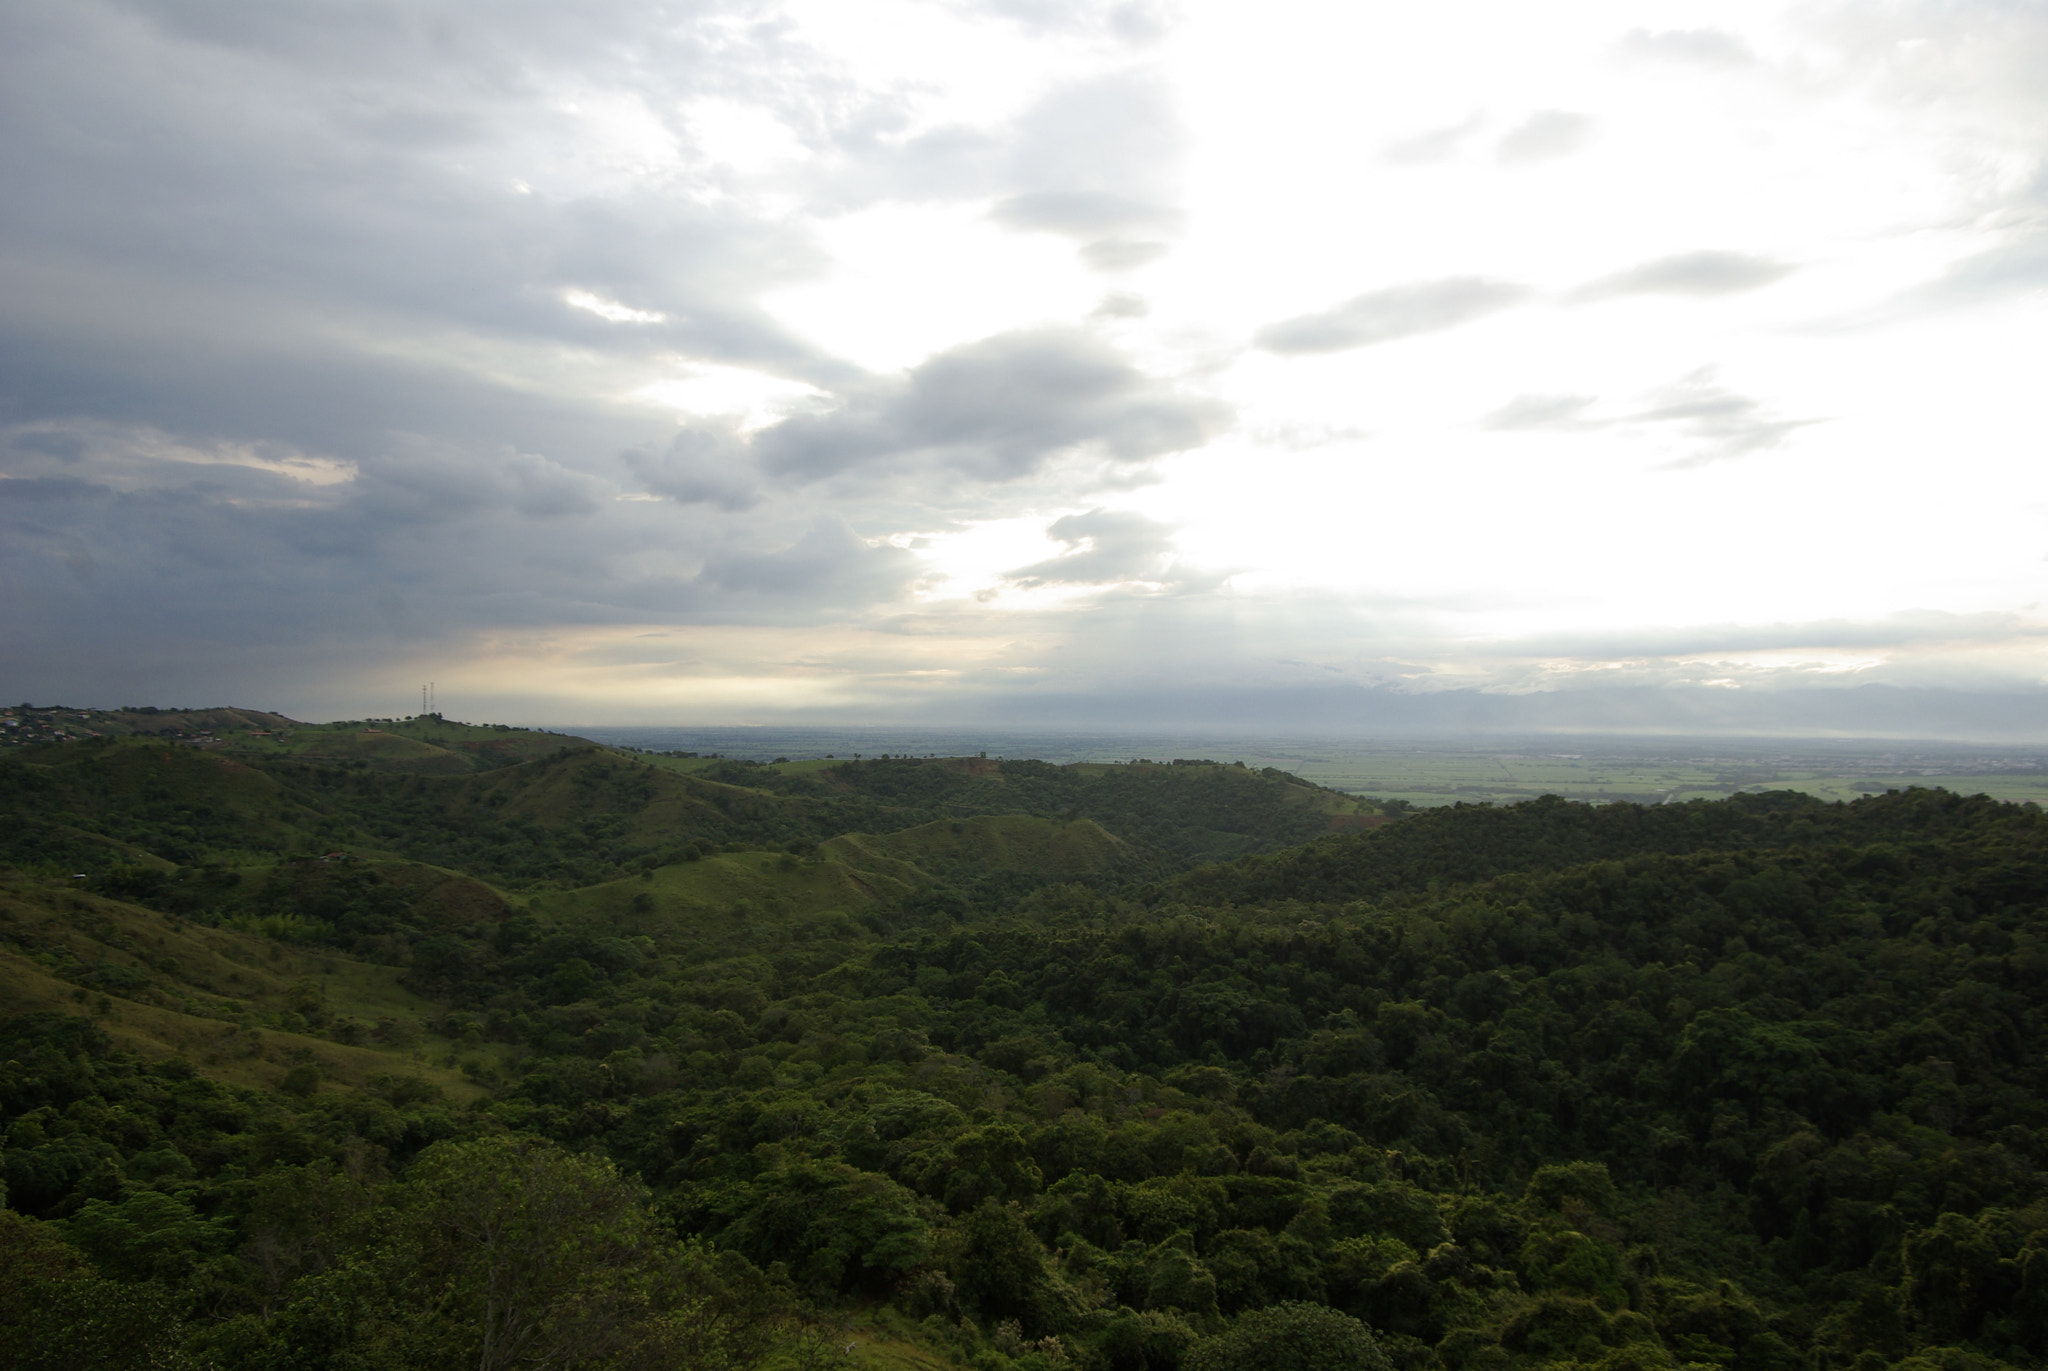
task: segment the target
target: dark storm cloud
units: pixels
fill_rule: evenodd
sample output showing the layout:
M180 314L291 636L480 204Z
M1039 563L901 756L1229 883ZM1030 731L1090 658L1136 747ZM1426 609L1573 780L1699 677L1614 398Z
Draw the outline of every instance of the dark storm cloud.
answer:
M1748 292L1774 283L1795 270L1790 264L1759 256L1729 251L1701 250L1654 259L1583 285L1571 294L1573 299L1590 300L1642 294L1664 294L1706 297Z
M1202 445L1222 429L1230 416L1219 402L1185 394L1134 367L1118 350L1081 329L1045 328L1004 334L942 352L914 369L902 381L874 385L832 413L789 417L756 435L752 444L765 470L785 479L809 482L857 470L876 476L925 470L983 481L1008 481L1030 474L1055 455L1085 448L1120 463L1135 463Z
M1585 115L1567 110L1550 109L1536 112L1500 138L1496 146L1496 159L1505 164L1527 164L1564 157L1581 150L1590 140L1594 129L1593 119Z
M573 348L617 356L662 347L803 371L829 380L853 373L793 338L752 303L755 295L819 261L799 235L740 213L621 184L600 194L550 193L549 182L589 174L562 150L575 122L552 101L548 84L631 78L612 49L620 12L594 6L570 18L541 6L508 6L485 15L468 5L240 8L190 4L132 10L87 2L15 17L0 65L0 107L11 135L0 143L0 232L8 249L0 273L11 307L0 320L0 383L14 419L92 415L192 433L275 439L356 456L393 428L459 433L464 440L570 442L607 408L525 383L523 351ZM580 288L668 315L662 325L621 327L566 306L563 291ZM675 81L692 80L706 58L691 42L653 40ZM747 63L734 58L703 79L714 88L741 81ZM516 190L519 175L543 184L535 195Z
M74 461L83 454L84 446L83 441L75 435L52 431L32 431L15 434L10 441L12 446L23 451L43 454L56 457L66 461Z
M845 124L813 130L783 92L843 94L764 25L695 22L752 5L674 8L655 26L642 6L121 6L83 1L0 15L0 185L0 417L0 637L53 680L116 680L156 692L156 665L317 658L355 669L482 633L668 621L806 623L899 603L916 570L913 553L874 538L908 504L923 514L1078 450L1126 465L1207 441L1228 413L1150 376L1081 331L1004 336L944 352L907 377L874 377L794 336L755 302L767 291L813 278L825 259L792 215L759 215L696 153L681 102L711 93L755 104L844 154L831 170L867 196L925 177L921 193L1013 198L1012 217L1088 244L1172 233L1170 104L1144 75L1053 91L1016 129L939 130L885 149L889 98L853 92ZM672 373L674 356L808 381L841 407L754 434L617 400L622 379ZM669 140L682 169L655 175L610 161L572 105L593 90L638 101L628 113ZM615 323L568 304L571 290L664 319ZM824 498L868 511L859 530L814 516Z
M652 506L616 506L588 478L519 452L466 454L416 440L363 467L354 478L322 487L268 470L230 465L87 458L124 482L150 476L156 484L120 490L78 481L57 492L46 480L0 480L0 517L35 524L41 543L0 538L0 577L25 593L0 607L0 621L48 651L115 639L129 644L138 662L171 643L263 644L273 651L317 641L387 641L499 627L612 620L652 593L649 571L637 564L660 554L676 533L643 517ZM81 548L96 564L95 593L85 600L65 590L58 554ZM691 563L659 560L650 574L670 602L687 605ZM4 498L23 487L65 497L28 503ZM397 619L380 609L389 602L409 606Z
M1047 537L1066 545L1066 551L1056 557L1005 573L1003 578L1025 589L1054 585L1109 585L1137 581L1162 581L1171 574L1166 565L1173 554L1172 527L1133 512L1099 509L1060 518L1046 528Z
M0 504L19 504L65 503L109 498L112 492L102 485L74 478L22 476L0 479Z
M770 111L823 159L811 202L852 207L894 197L998 200L1011 227L1065 234L1096 257L1134 258L1180 225L1171 197L1181 135L1163 86L1146 72L1115 73L1053 90L1011 125L904 132L917 110L900 92L861 90L751 0L700 4L380 3L253 7L197 0L83 1L0 13L0 400L1 638L42 662L110 660L96 645L119 641L132 664L259 647L374 657L389 645L509 628L689 619L788 622L898 601L914 570L912 553L869 538L910 505L918 515L1077 450L1126 466L1205 441L1228 421L1079 331L1010 335L942 353L906 377L875 377L799 338L756 302L768 291L813 279L827 261L797 216L764 213L697 143L689 102L711 96ZM676 357L803 380L839 407L757 433L617 399L623 380L673 372ZM1152 10L1046 6L1017 20L1137 42ZM612 321L569 304L571 291L655 318ZM815 516L824 499L868 513L860 531Z
M546 194L548 176L570 170L557 148L580 126L534 79L488 67L514 53L475 53L484 71L419 48L412 25L392 19L382 45L357 44L347 10L280 9L200 42L161 33L88 2L70 8L81 32L56 36L97 48L90 63L71 53L17 53L7 84L13 134L3 155L18 190L5 224L11 241L56 251L68 262L105 253L137 271L177 268L187 285L258 287L270 304L299 305L330 291L358 315L366 306L551 336L568 327L589 340L605 336L594 320L562 311L556 291L565 284L703 308L718 301L717 282L731 280L730 304L762 280L787 240L758 255L746 242L761 226L666 199L659 204ZM387 105L438 102L392 126ZM521 174L545 185L541 195L519 195L513 183ZM547 52L554 63L590 48L588 41ZM151 19L191 18L190 8L152 10ZM417 137L430 114L444 127L439 138ZM565 84L599 74L557 66ZM493 26L497 47L527 35ZM556 43L554 26L531 36Z
M1454 277L1410 284L1361 295L1325 311L1295 317L1266 326L1254 336L1257 346L1282 354L1324 353L1350 349L1455 327L1511 307L1529 297L1529 288L1514 283L1480 277Z
M785 478L906 456L1004 480L1054 451L1086 445L1125 462L1201 441L1223 422L1217 407L1180 397L1079 337L991 341L936 358L906 383L873 379L796 338L754 303L763 291L813 274L823 258L786 216L758 219L728 197L696 197L626 179L592 188L571 105L581 89L636 95L687 154L691 130L676 101L703 93L780 100L805 60L768 26L690 23L752 6L691 5L650 26L642 6L464 5L290 7L251 14L207 2L130 7L88 1L62 10L17 12L0 63L0 106L15 134L0 147L6 312L0 316L0 386L11 420L47 424L16 444L61 448L72 420L146 426L194 444L268 441L365 465L358 501L396 512L431 481L438 507L514 508L478 496L496 483L489 454L509 449L605 480L624 450L643 489L687 503L742 510L762 495L748 462L762 456ZM1115 271L1153 257L1179 220L1169 201L1181 135L1162 85L1146 72L1120 72L1054 89L1008 130L930 132L887 155L934 158L937 189L999 192L1004 222L1076 237L1092 264ZM649 442L657 416L624 408L588 383L556 384L562 359L641 361L665 351L799 377L845 398L839 417L785 426L757 445L705 423ZM861 157L881 146L860 133L893 117L887 97L859 94L845 127L825 132ZM590 510L603 494L535 477L533 510ZM566 304L573 289L663 318L618 324ZM1035 24L1099 23L1099 8L1023 16Z

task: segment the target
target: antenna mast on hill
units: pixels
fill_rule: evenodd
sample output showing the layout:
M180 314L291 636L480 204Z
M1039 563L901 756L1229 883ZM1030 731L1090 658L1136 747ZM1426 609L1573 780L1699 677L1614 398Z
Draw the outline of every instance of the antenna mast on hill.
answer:
M422 691L422 700L421 713L423 717L427 713L428 693L428 686L424 682L421 687Z

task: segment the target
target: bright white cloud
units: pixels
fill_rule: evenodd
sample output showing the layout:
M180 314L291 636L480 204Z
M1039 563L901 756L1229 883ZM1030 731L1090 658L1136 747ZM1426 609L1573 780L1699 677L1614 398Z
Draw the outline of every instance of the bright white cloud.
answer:
M823 394L815 386L742 368L678 359L675 375L643 385L632 391L633 398L693 415L738 416L741 432L752 432L783 417L800 402Z
M662 323L668 317L660 312L635 309L599 296L589 291L572 289L565 292L563 298L571 306L615 323Z

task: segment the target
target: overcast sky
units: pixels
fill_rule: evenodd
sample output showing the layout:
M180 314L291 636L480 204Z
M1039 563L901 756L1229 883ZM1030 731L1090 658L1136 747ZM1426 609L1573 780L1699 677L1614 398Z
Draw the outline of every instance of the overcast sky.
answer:
M316 718L409 712L425 679L457 717L590 722L900 721L1374 728L1478 699L1488 720L1954 733L2047 732L2048 8L2036 3L1307 3L1302 0L792 0L788 3L0 1L0 694L39 702L248 704Z

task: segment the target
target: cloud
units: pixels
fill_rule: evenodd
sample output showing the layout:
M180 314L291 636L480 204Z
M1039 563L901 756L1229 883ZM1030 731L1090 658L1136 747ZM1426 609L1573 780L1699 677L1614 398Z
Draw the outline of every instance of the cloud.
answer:
M1186 136L1170 90L1158 73L1141 68L1105 74L1067 83L1047 93L1015 123L1007 176L1026 203L1049 204L1038 197L1097 197L1097 205L1120 199L1142 205L1169 205Z
M1093 35L1101 32L1131 45L1153 42L1171 30L1175 17L1173 6L1154 0L1131 0L1107 5L1088 0L972 0L962 8L1004 17L1030 32Z
M1597 397L1571 394L1523 394L1515 397L1506 404L1483 418L1481 424L1485 429L1509 431L1579 429L1593 426L1585 417L1585 411L1596 402Z
M1763 402L1714 383L1714 368L1703 368L1648 396L1647 406L1623 416L1616 422L1640 426L1669 426L1681 439L1693 445L1692 453L1666 464L1669 469L1687 469L1774 448L1799 428L1821 421L1814 419L1787 419L1773 415Z
M1704 27L1694 29L1653 31L1640 28L1629 31L1617 45L1617 51L1624 59L1676 63L1711 68L1727 69L1752 65L1758 60L1748 44L1740 37L1719 29Z
M13 190L0 263L0 388L11 420L98 417L357 457L394 429L447 434L481 449L501 442L561 454L622 418L587 379L607 364L672 350L838 380L850 370L789 333L755 303L760 292L801 276L821 260L803 228L725 197L673 195L662 182L690 153L657 114L693 83L769 89L763 69L789 57L767 33L710 61L695 41L638 21L629 8L593 4L569 24L534 8L508 9L487 21L385 26L342 8L273 12L241 25L201 5L150 9L86 3L45 17L0 59L9 107L47 111L0 148L0 174ZM615 91L617 110L570 112L556 93L580 87ZM563 303L571 291L605 309L630 310L629 326ZM97 132L78 142L79 117Z
M1012 228L1058 233L1086 240L1130 230L1149 231L1175 231L1181 226L1184 217L1179 210L1115 195L1095 192L1039 192L1011 196L999 202L991 211L991 217Z
M1522 123L1501 137L1496 146L1496 159L1504 164L1517 165L1556 159L1577 152L1591 140L1595 122L1587 115L1565 110L1551 109L1534 112Z
M564 302L571 306L615 323L664 323L667 316L659 312L639 310L601 297L587 291L571 289L564 292Z
M1797 429L1822 421L1809 418L1792 419L1777 415L1766 402L1717 384L1715 368L1705 367L1641 397L1632 408L1603 416L1593 413L1598 397L1578 394L1522 394L1480 419L1481 428L1499 432L1581 432L1601 429L1648 436L1659 442L1677 442L1684 454L1662 464L1666 470L1684 470L1779 447Z
M1344 99L1357 74L1335 43L1325 72L1215 66L1214 34L1251 30L1191 6L1196 42L1141 45L1182 19L1113 0L941 0L907 6L906 35L866 33L844 7L591 0L574 7L422 0L395 23L389 5L220 6L215 0L16 6L0 46L0 639L24 691L240 693L354 709L360 688L495 643L496 674L546 673L538 644L586 633L775 624L783 646L758 661L796 696L814 678L805 645L861 633L897 644L890 670L1003 660L1080 699L1078 680L1144 718L1152 689L1199 673L1224 715L1289 706L1254 689L1271 663L1316 661L1345 636L1382 675L1526 682L1447 643L1498 608L1512 582L1517 626L1575 623L1586 600L1576 561L1535 572L1515 532L1438 568L1401 536L1355 546L1340 514L1369 489L1380 528L1407 533L1419 508L1498 529L1502 500L1569 501L1570 482L1473 487L1455 455L1536 434L1559 450L1629 448L1677 468L1788 449L1819 405L1799 398L1838 366L1787 373L1766 392L1754 347L1778 293L1734 300L1741 308L1527 313L1554 350L1519 380L1504 340L1438 340L1455 355L1400 396L1345 389L1345 368L1243 359L1241 319L1267 324L1257 344L1270 354L1339 352L1466 325L1538 297L1486 272L1548 280L1600 237L1616 270L1559 301L1758 290L1787 269L1766 256L1813 263L1816 291L1957 259L1928 301L2007 302L1997 320L1952 319L1956 373L1980 356L2022 356L2028 291L2048 280L2039 164L2045 23L2025 5L1833 7L1793 26L1798 61L1748 79L1742 37L1712 29L1622 34L1632 15L1594 38L1637 72L1591 69L1580 114L1525 96L1500 118L1458 115L1505 98L1458 21L1365 19L1445 111L1441 128L1369 101L1356 119L1304 135L1296 102ZM1925 334L1869 330L1870 376L1926 377L1926 386L1884 383L1894 445L1935 405L2015 442L1968 444L1954 499L2010 486L2030 430L1925 368ZM1617 488L1617 553L1643 574L1599 593L1760 596L1778 613L1777 591L1638 555L1709 525ZM1006 567L1028 614L921 585L919 565ZM810 338L873 323L923 364L878 375ZM1213 596L1175 544L1257 547L1261 575ZM1333 137L1352 150L1351 172L1299 177L1273 161L1276 140ZM1574 163L1572 196L1515 173L1613 130L1615 157ZM1761 463L1727 473L1730 499L1772 500L1793 544L1800 514ZM1158 503L1203 523L1183 532L1114 508L1121 488L1170 479ZM1755 239L1686 239L1684 227L1754 194ZM1707 371L1641 394L1643 357L1727 357L1725 377ZM1221 202L1206 174L1240 156L1272 173L1255 198ZM1192 129L1226 136L1203 150L1199 202L1182 185ZM1261 449L1313 449L1285 472L1243 470ZM1968 518L1941 520L1945 556L1972 557ZM1391 171L1389 164L1506 165L1457 175ZM1964 579L2022 603L2025 587L1994 572ZM1829 614L1824 574L1788 614ZM1766 146L1743 142L1752 120L1787 110ZM1194 236L1201 271L1160 270ZM1312 17L1295 33L1336 35L1351 23ZM1541 526L1544 508L1513 509L1514 528ZM1400 585L1398 596L1314 586ZM1683 250L1763 243L1770 254Z
M1105 239L1084 245L1080 250L1081 257L1092 269L1107 273L1119 273L1147 265L1165 256L1170 250L1170 245L1164 242Z
M1099 509L1060 518L1046 528L1047 536L1066 545L1066 551L1051 559L1004 573L1004 579L1026 589L1057 585L1112 585L1138 581L1161 582L1171 574L1167 564L1173 552L1173 527L1136 513Z
M75 478L57 477L15 476L0 479L0 502L29 504L62 503L109 498L114 494L103 485Z
M1997 644L2048 638L2048 626L2008 612L1955 613L1916 608L1867 619L1843 618L1800 622L1645 625L1602 634L1556 633L1497 641L1482 649L1487 655L1544 659L1569 658L1595 662L1775 654L1826 653L1852 649L1862 651L1954 643Z
M594 477L537 454L507 446L480 452L446 440L413 434L393 435L384 451L362 465L351 499L375 507L381 517L395 522L429 524L463 516L503 510L532 519L554 520L592 515L605 505L611 487Z
M905 549L884 543L874 545L858 537L843 521L822 517L791 545L769 552L732 551L708 558L697 583L742 597L785 600L806 611L820 606L861 607L902 598L919 572L917 559Z
M1203 445L1226 426L1230 412L1220 402L1184 392L1135 368L1124 355L1094 335L1077 329L1049 327L1003 334L948 350L915 368L901 381L875 384L832 413L793 416L758 432L752 444L769 473L802 482L858 471L870 476L911 468L942 471L976 481L1011 481L1030 474L1057 455L1085 448L1118 463L1135 463Z
M1464 144L1482 126L1483 120L1475 113L1459 123L1430 130L1401 139L1387 145L1382 152L1382 160L1395 165L1425 165L1446 161L1460 151Z
M1270 324L1258 331L1254 342L1267 351L1289 355L1335 352L1451 328L1512 307L1530 296L1527 286L1483 277L1461 276L1403 285L1358 296L1330 309Z
M627 448L621 458L648 492L685 504L709 504L734 513L758 506L764 497L744 439L729 422L699 421L675 435L664 452L657 454L642 448Z
M1152 312L1149 303L1144 297L1130 292L1112 291L1105 294L1090 313L1090 319L1143 319Z
M1228 407L1149 373L1085 328L1026 329L945 348L905 376L872 376L801 337L760 302L828 265L811 225L865 197L989 204L1014 229L1060 233L1103 268L1128 268L1184 227L1173 200L1183 135L1167 84L1144 69L1056 82L1022 112L972 127L937 121L895 86L862 88L791 26L725 23L755 8L713 0L657 25L642 6L595 0L574 17L513 5L482 19L432 2L419 23L395 26L342 6L234 18L210 7L85 4L46 12L0 49L0 103L22 130L0 147L8 210L0 218L0 413L0 561L14 598L0 609L0 638L57 665L119 640L134 663L338 642L369 660L390 645L557 624L763 618L821 623L897 602L917 573L917 554L864 535L916 526L1072 456L1126 472L1224 431ZM800 418L672 417L677 390L730 374L772 376L813 394ZM711 155L698 116L709 99L773 122L792 151L769 182ZM1149 11L1052 6L1031 23L1134 41ZM1040 61L1033 79L1074 68Z
M1707 297L1757 290L1781 279L1796 269L1789 264L1760 256L1729 251L1701 250L1657 258L1585 284L1572 293L1572 299L1593 300L1640 294L1665 294Z
M1057 233L1083 241L1082 258L1094 270L1113 272L1131 269L1163 256L1170 248L1163 238L1180 232L1184 218L1172 204L1177 168L1186 138L1170 95L1155 75L1141 70L1116 73L1069 84L1050 93L1019 121L1007 176L1023 190L999 200L990 216L1012 228Z
M84 452L84 441L75 434L49 430L28 430L14 434L10 440L11 446L19 450L51 456L67 462L76 461Z
M2039 227L2039 210L2031 203L2021 208L2028 222L2025 227L2014 230L2004 243L1951 264L1937 278L1905 293L1900 302L1909 307L1940 309L2006 303L2048 286L2048 232ZM2048 179L2044 179L2042 202L2048 207Z

